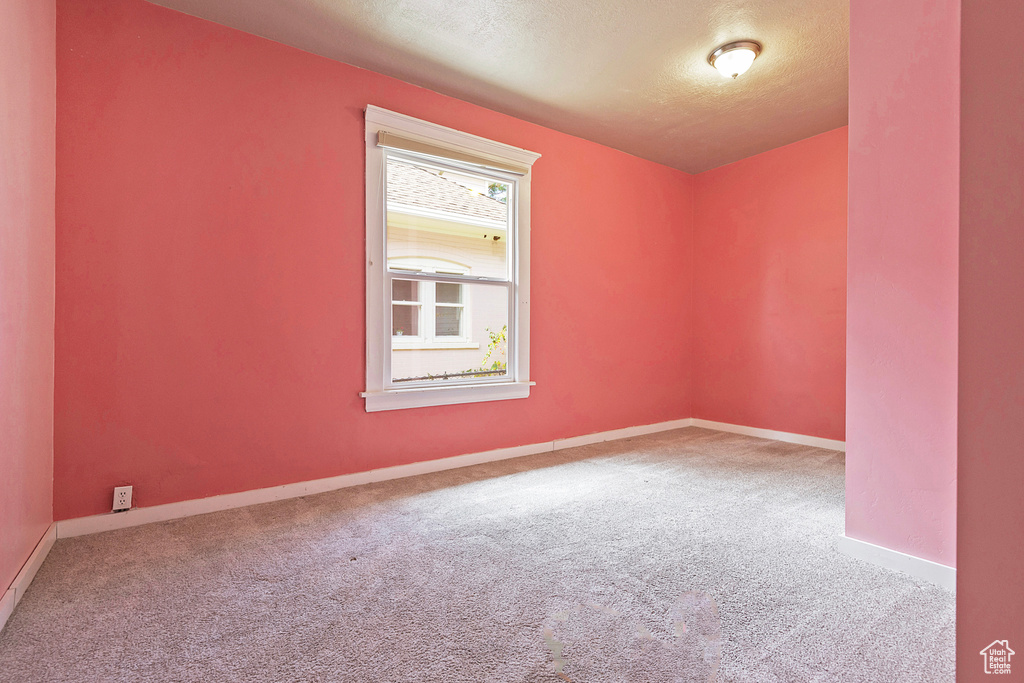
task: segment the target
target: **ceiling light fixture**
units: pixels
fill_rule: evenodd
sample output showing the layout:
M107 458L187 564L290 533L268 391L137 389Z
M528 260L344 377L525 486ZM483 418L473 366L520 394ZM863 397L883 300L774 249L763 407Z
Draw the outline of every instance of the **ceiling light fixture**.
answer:
M725 77L734 79L748 70L762 49L760 44L754 41L745 40L733 42L723 45L712 52L708 58L708 62L714 67Z

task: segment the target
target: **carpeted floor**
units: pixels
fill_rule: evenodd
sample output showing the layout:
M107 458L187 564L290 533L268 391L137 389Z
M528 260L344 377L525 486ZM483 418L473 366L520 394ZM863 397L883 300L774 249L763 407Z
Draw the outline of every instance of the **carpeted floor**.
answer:
M843 556L835 548L843 527L843 454L691 428L57 542L31 588L0 635L0 681L291 682L452 682L885 681L953 681L954 595L947 590Z

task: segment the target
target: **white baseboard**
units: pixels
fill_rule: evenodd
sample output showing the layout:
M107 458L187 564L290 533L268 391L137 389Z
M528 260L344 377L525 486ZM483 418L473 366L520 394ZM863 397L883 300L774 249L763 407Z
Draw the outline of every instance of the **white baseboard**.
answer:
M820 448L845 452L846 446L844 441L836 440L759 428L743 426L694 418L691 420L692 426L732 433L809 446Z
M17 604L20 602L39 569L56 541L56 523L51 523L11 585L0 600L0 630L2 630Z
M628 438L693 426L692 419L687 418L648 425L644 425L612 430L586 435L554 440L552 450L559 450L608 441Z
M693 426L834 449L843 442L687 418L612 430L545 442L463 455L284 485L133 509L127 511L56 521L56 538L66 538L153 523L331 491L361 485L553 451Z
M15 606L20 602L39 569L56 541L56 523L51 523L17 576L12 584L11 588L15 590Z
M57 521L57 538L66 538L181 518L320 493L361 485L436 472L542 453L594 443L675 429L690 426L690 419L684 419L607 431L577 437L457 456L308 481L141 508L134 508L128 511Z
M0 630L1 632L13 612L15 605L15 590L12 588L6 590L0 598Z
M856 539L844 535L839 538L838 549L846 555L890 569L899 571L954 591L956 590L956 569L945 565Z
M316 494L356 486L469 466L552 451L552 442L500 449L372 470L326 478L240 492L133 509L126 511L57 521L57 538L66 538L198 515Z

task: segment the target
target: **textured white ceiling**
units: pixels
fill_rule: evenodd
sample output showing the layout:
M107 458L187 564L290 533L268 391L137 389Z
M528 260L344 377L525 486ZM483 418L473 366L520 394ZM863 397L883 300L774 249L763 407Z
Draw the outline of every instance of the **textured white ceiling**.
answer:
M847 118L848 0L386 0L156 0L158 4L394 77L690 172L699 172L846 124ZM756 39L765 47L749 72L734 81L723 79L705 59L720 44L741 39Z

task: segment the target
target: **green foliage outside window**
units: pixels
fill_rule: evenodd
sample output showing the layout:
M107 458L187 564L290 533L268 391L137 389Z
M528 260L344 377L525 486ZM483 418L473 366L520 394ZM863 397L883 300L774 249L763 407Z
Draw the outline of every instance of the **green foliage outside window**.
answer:
M481 369L504 372L507 368L507 360L506 356L507 342L507 325L504 325L499 332L492 331L489 327L485 328L489 337L488 350L483 360ZM488 361L493 357L495 357L490 366L487 365Z
M507 203L507 193L508 187L506 184L498 183L489 183L487 187L487 196L493 199L495 199L503 203Z

